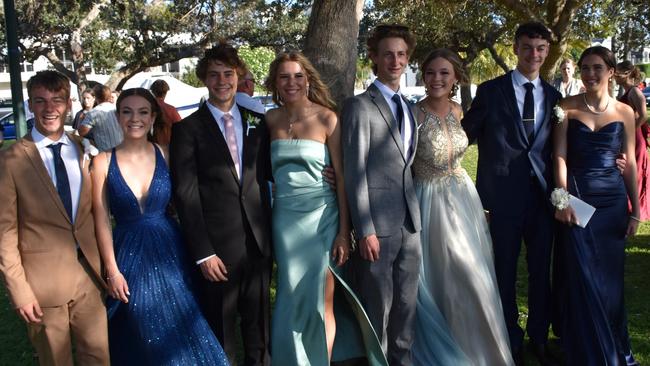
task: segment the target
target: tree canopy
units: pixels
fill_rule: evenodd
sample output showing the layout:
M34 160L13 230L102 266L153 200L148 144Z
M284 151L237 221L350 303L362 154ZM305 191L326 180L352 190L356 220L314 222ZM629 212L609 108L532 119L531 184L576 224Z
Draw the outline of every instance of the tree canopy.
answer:
M276 50L298 47L308 20L305 10L309 3L301 0L186 0L168 1L160 0L144 1L122 0L45 0L39 1L15 0L20 46L25 61L33 61L40 56L45 56L56 69L66 74L75 84L85 84L87 70L84 66L90 59L95 69L111 74L107 86L117 90L135 73L183 58L201 55L204 49L221 40L228 40L237 44L247 43L253 46L269 46ZM72 58L63 60L63 52ZM4 31L1 35L4 42Z

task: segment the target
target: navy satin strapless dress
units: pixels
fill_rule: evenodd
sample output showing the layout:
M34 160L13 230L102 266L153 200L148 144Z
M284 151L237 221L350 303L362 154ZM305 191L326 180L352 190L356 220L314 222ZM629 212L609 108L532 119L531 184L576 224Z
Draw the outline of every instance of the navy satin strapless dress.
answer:
M111 156L107 178L107 187L111 212L116 221L113 233L114 249L118 266L127 281L130 291L129 302L125 304L111 298L107 303L109 318L109 344L112 365L207 365L228 366L227 359L220 345L200 311L191 289L189 264L185 255L177 223L165 213L171 196L171 183L168 169L160 151L156 147L156 164L152 180L142 208L121 174L114 150Z
M615 160L622 148L624 140L624 124L619 121L611 122L599 130L593 131L578 119L568 119L567 144L568 186L570 193L597 208L586 228L564 226L561 249L563 251L567 286L562 336L568 365L625 365L625 342L624 278L625 236L628 220L627 192L622 176L616 166Z

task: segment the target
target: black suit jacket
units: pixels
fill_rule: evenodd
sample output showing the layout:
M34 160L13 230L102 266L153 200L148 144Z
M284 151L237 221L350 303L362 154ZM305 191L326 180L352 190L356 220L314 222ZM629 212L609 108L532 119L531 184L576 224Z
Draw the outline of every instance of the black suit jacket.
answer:
M242 181L240 185L226 141L208 107L204 104L195 112L173 126L170 148L170 164L175 202L187 246L194 260L200 260L216 253L227 265L237 262L246 254L246 240L254 240L261 254L266 257L270 256L271 250L270 220L271 214L269 185L270 175L269 135L263 115L238 106L242 119L244 135L242 161ZM261 123L256 127L248 126L247 121L256 118Z
M512 82L512 71L479 85L471 107L461 122L471 143L478 142L479 156L476 183L484 208L490 211L518 215L524 213L526 201L525 193L529 191L523 187L531 180L531 171L542 189L548 195L538 198L547 200L553 185L551 156L552 150L552 123L550 119L553 107L561 96L551 85L542 80L545 97L545 118L537 130L533 141L528 141L521 119Z

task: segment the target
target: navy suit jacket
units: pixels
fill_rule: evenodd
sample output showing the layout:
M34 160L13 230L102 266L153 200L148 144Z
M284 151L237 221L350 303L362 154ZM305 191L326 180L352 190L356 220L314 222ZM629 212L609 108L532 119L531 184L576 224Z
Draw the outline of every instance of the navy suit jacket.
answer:
M479 156L476 183L484 208L494 213L520 215L524 213L531 176L538 181L544 195L538 198L547 200L553 185L551 152L552 154L552 123L550 119L553 107L561 96L551 85L542 80L545 96L545 117L535 134L533 141L528 141L521 119L512 82L512 72L485 82L479 86L471 107L461 122L470 142L478 144Z

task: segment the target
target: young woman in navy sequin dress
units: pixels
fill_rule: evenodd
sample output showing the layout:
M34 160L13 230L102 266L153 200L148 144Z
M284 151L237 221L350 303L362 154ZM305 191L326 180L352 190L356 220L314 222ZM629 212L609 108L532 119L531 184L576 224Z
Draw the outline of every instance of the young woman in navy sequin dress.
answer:
M124 133L124 141L110 152L101 153L93 160L93 198L96 233L108 281L110 298L107 303L109 320L109 342L112 365L227 365L227 359L220 345L200 311L191 289L189 264L184 253L180 233L176 222L165 213L171 194L171 183L164 150L148 141L148 136L155 119L159 114L157 102L149 91L141 87L123 91L117 101L118 119ZM116 223L111 234L111 214Z

